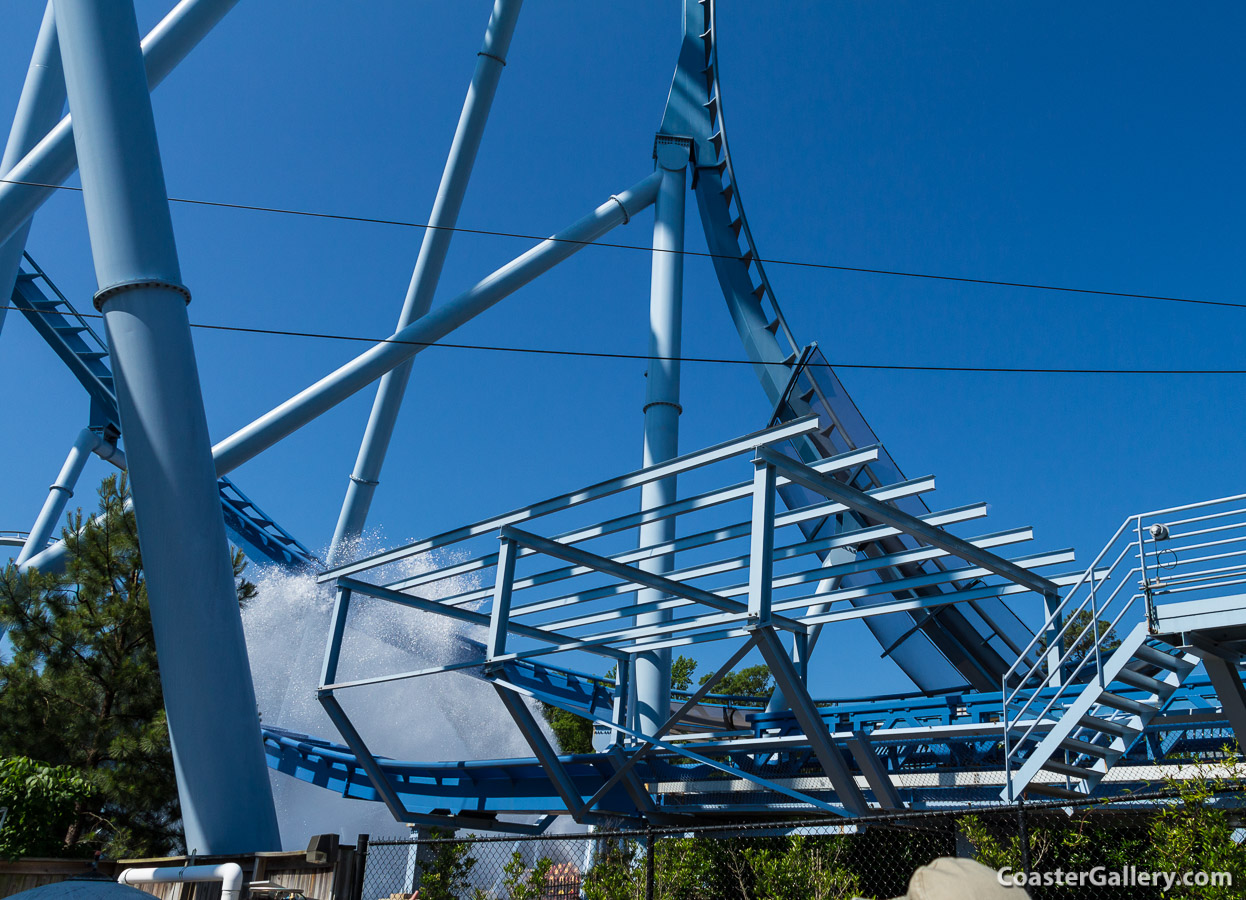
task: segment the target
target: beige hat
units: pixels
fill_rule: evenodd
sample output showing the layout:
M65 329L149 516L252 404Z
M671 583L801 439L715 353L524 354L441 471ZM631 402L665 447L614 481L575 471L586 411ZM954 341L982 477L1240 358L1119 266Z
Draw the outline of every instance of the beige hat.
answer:
M1018 900L1029 895L1024 889L1011 884L1005 885L1000 883L997 871L972 860L948 857L941 857L915 871L910 880L906 895L896 900Z

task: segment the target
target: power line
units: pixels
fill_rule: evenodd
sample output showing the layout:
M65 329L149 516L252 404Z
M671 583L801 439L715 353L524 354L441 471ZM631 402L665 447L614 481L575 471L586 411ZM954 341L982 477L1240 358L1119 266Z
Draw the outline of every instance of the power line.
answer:
M853 266L798 260L757 257L760 264L951 282L1131 299L1149 300L1231 308L1246 309L1246 303L1064 286L1033 282L1020 282L921 272ZM655 253L651 246L601 241L579 241L542 235L462 227L436 226L426 223L287 208L223 202L192 198L168 197L169 202L191 205L409 228L434 229L477 235L514 238L539 241L550 240L576 244ZM80 187L4 179L0 179L0 183L5 183L81 192ZM685 249L657 251L701 258L739 258L734 256Z
M675 361L682 363L750 366L755 365L751 360L723 357L685 356L671 357L632 353L439 342L422 342L335 333L315 332L197 323L192 322L189 326L200 330L363 343L371 345L386 343L425 347L474 351L614 360ZM806 362L806 366L816 368L892 371L1001 374L1139 375L1246 375L1246 369L1176 369L1023 367L882 364L839 362ZM104 315L97 313L77 313L84 318L102 319ZM6 309L21 309L10 304Z

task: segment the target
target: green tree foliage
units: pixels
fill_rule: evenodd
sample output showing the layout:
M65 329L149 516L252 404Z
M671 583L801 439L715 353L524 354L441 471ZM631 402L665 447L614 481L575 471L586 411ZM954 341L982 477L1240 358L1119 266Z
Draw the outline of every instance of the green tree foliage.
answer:
M1177 803L1163 806L1151 824L1153 869L1168 871L1229 872L1232 885L1181 886L1171 896L1201 900L1218 900L1241 897L1246 880L1246 851L1232 839L1240 821L1239 810L1212 805L1215 799L1227 792L1234 792L1234 806L1241 803L1241 791L1246 790L1246 773L1239 757L1226 746L1224 761L1215 767L1207 763L1197 764L1188 778L1166 777L1165 784L1178 793Z
M1028 830L1031 867L1033 871L1089 872L1100 866L1110 874L1131 866L1140 871L1184 873L1228 872L1232 884L1176 885L1166 894L1155 888L1105 886L1099 889L1102 897L1160 896L1188 900L1224 900L1241 897L1246 878L1246 853L1233 837L1238 828L1241 792L1246 789L1246 773L1238 757L1226 747L1222 763L1194 763L1179 777L1167 776L1163 784L1176 795L1143 820L1114 817L1092 808L1079 811L1071 817L1058 812L1040 816L1031 814ZM1008 867L1021 872L1021 848L1014 816L1005 817L970 816L959 819L958 826L975 848L977 860L994 868ZM1233 795L1230 807L1215 805L1214 800Z
M79 773L92 789L76 801L70 823L60 836L62 852L73 855L85 848L101 849L113 857L162 855L179 850L182 840L177 792L134 514L125 509L127 490L124 476L107 478L99 489L99 521L75 513L63 534L69 549L65 573L18 572L10 565L0 577L0 617L7 621L14 654L0 669L0 756L22 756ZM254 595L255 586L240 582L240 603ZM234 571L240 576L245 562L236 554Z
M525 865L520 851L514 851L510 860L503 868L504 876L503 885L510 900L542 900L547 892L547 880L554 862L548 857L541 857L530 871Z
M662 836L654 844L654 900L810 900L836 900L860 896L863 880L850 866L854 846L852 836L796 836L785 837L727 838ZM594 865L584 878L583 888L586 900L632 900L645 895L646 857L643 843L615 840L600 844Z
M1075 664L1092 651L1097 640L1103 640L1101 654L1105 657L1121 643L1110 622L1102 619L1095 620L1090 610L1084 608L1073 616L1061 639L1061 643L1070 663ZM1047 634L1040 634L1037 645L1040 654L1047 649ZM1090 627L1093 620L1094 628Z
M62 839L74 819L76 809L90 801L93 790L91 783L70 766L51 767L25 757L0 759L0 808L7 809L0 832L0 858L13 859L23 857L56 856L63 852L64 846Z
M470 875L477 862L476 858L470 855L471 847L468 843L449 841L432 845L433 851L429 860L419 864L419 900L461 900L466 897L475 900L484 900L485 894L479 889L472 889L470 885ZM433 838L445 838L453 834L432 829Z
M731 696L768 697L773 694L775 687L768 667L763 664L730 671L713 687L712 693ZM699 681L703 685L712 676L706 675Z

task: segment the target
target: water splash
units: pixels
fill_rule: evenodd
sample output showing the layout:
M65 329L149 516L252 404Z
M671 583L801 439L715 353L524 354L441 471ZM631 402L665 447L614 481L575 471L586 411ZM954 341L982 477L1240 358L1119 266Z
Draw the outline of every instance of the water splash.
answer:
M531 756L530 751L489 685L467 675L452 673L342 691L337 697L374 752L399 760L461 760ZM251 567L246 573L259 590L242 615L259 709L265 723L331 740L342 740L315 697L335 597L332 585L317 585L314 574L284 571L276 567ZM450 663L477 655L485 630L355 594L338 673L343 681ZM380 802L351 800L277 772L270 772L284 849L303 850L312 834L337 833L352 843L358 834L395 835L406 831ZM415 575L455 560L433 554L396 563L370 575L379 583ZM421 588L421 596L432 598L460 593L478 586L472 580L454 579Z

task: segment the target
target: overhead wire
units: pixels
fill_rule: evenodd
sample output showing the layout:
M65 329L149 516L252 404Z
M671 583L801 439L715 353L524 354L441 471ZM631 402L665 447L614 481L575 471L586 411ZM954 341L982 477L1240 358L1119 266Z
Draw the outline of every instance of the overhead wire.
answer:
M168 197L172 203L409 228L445 230L460 233L541 241L553 241L633 251L674 253L699 258L739 258L707 251L665 249L657 250L651 246L597 240L582 241L545 235L458 226L440 226L412 221L208 200L196 198ZM803 260L758 257L760 264L951 282L1054 292L1246 309L1246 303L1166 295L1156 295L1029 282L1011 281L934 273L844 265ZM80 192L81 187L0 178L2 183Z
M371 345L391 343L428 348L615 360L666 361L697 364L742 365L778 365L778 363L755 363L751 360L727 357L687 356L665 356L636 353L442 342L408 341L391 337L377 337L327 332L316 332L191 322L190 327L201 330L364 343ZM1132 375L1246 375L1246 369L1175 369L970 366L895 364L807 361L804 366L815 368L892 371L1004 374ZM81 318L102 319L103 314L76 312ZM7 305L6 310L21 310L17 305Z

